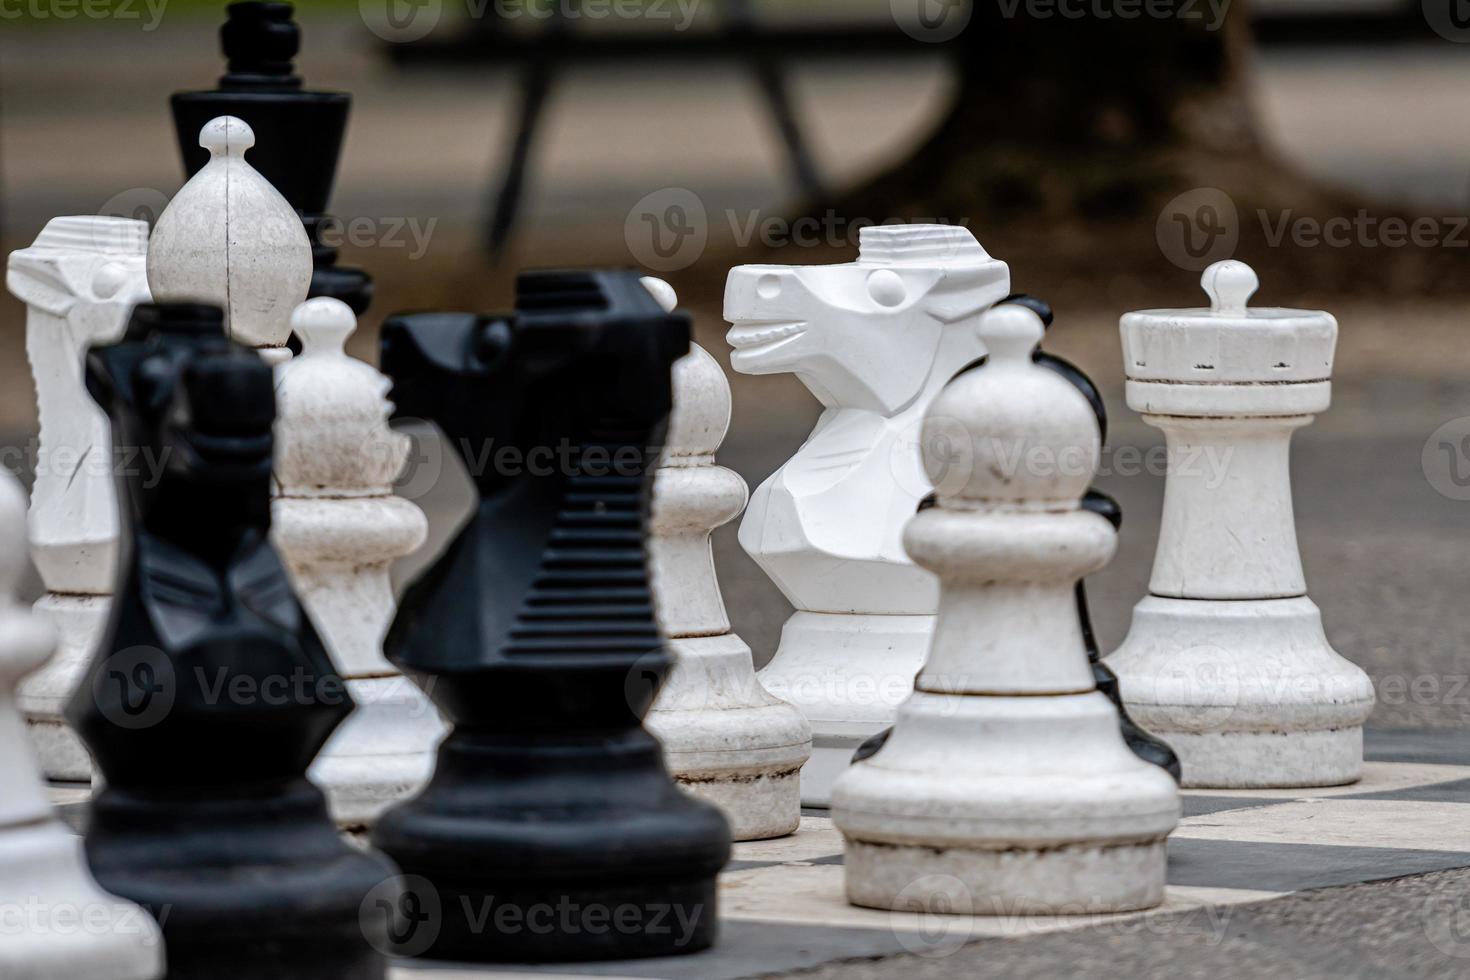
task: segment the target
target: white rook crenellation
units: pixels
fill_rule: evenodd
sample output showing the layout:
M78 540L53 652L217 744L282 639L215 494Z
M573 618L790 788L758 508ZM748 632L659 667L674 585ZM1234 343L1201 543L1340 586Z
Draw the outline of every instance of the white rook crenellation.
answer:
M212 303L224 309L226 329L234 340L263 350L272 362L285 356L292 310L307 297L312 273L311 247L299 215L279 192L245 160L245 151L255 144L254 133L245 122L231 115L210 120L201 131L199 143L212 154L208 163L183 186L157 220L148 247L147 275L154 299L159 302L190 301Z
M769 838L794 832L800 820L800 770L811 752L811 730L802 712L768 693L756 677L750 647L731 629L715 572L710 532L736 518L746 504L747 486L735 472L716 464L716 453L727 431L732 409L729 384L720 366L704 348L692 343L690 353L675 363L673 374L673 406L665 445L654 479L648 547L658 616L675 662L644 725L661 741L670 772L684 789L723 809L736 841ZM669 311L677 304L672 291L663 281L649 278L644 282Z
M1122 740L1117 711L1093 683L1074 595L1077 580L1107 564L1115 548L1115 531L1106 519L1079 506L1099 460L1101 441L1095 413L1083 395L1065 378L1030 359L1044 329L1034 311L1008 304L984 314L979 327L990 361L952 381L930 406L921 436L923 465L936 486L937 503L908 522L903 541L915 561L939 576L941 599L929 657L883 748L842 773L833 790L833 821L845 837L845 891L855 905L892 909L913 907L972 914L1060 914L1150 908L1164 899L1166 837L1179 820L1180 804L1174 781L1161 769L1138 759Z
M34 608L55 627L60 641L56 657L21 685L19 703L29 721L42 769L47 778L74 781L90 779L91 762L84 747L63 721L62 712L106 622L116 568L119 533L109 421L85 391L83 362L88 345L110 343L120 338L132 306L149 298L144 266L148 237L146 222L115 217L75 216L52 218L31 246L10 254L7 289L27 305L26 347L36 387L40 433L28 524L32 558L47 591ZM127 458L128 465L154 465L158 462Z
M914 443L929 402L956 372L985 352L974 331L974 317L1009 293L1008 267L986 253L967 229L942 225L890 225L862 228L857 262L809 267L750 265L730 270L724 302L734 369L746 374L794 373L825 407L816 427L800 450L755 491L740 528L740 543L795 607L772 659L759 674L769 692L801 708L813 728L813 754L802 773L802 800L808 806L826 806L833 781L864 740L889 726L924 660L939 595L933 575L911 563L901 544L902 527L931 488Z
M358 707L331 738L311 767L310 775L327 793L334 817L345 826L369 825L384 808L418 790L431 774L437 745L445 730L437 712L420 688L403 677L384 657L382 643L396 609L389 578L390 563L423 543L427 519L415 503L392 494L392 484L406 462L409 440L389 427L388 379L367 364L347 356L343 346L357 324L351 308L337 299L319 296L298 306L290 322L302 345L302 354L277 366L276 495L272 508L273 536L301 598Z
M1135 608L1130 634L1106 662L1118 673L1125 703L1136 722L1169 742L1181 759L1184 786L1223 788L1298 787L1349 783L1362 774L1362 727L1375 701L1368 675L1330 648L1318 609L1308 597L1295 534L1289 468L1291 434L1328 407L1337 324L1327 312L1246 306L1258 283L1253 270L1238 261L1223 261L1206 268L1202 280L1211 308L1127 313L1121 321L1128 405L1166 435L1169 458L1164 509L1149 593Z
M24 566L25 495L8 472L0 472L0 643L0 908L6 915L6 935L0 943L0 976L17 980L153 980L164 975L162 936L152 917L138 906L104 892L92 877L84 859L82 840L55 818L44 785L37 774L23 716L16 702L16 686L21 679L43 665L55 647L56 633L49 624L17 603L14 595Z

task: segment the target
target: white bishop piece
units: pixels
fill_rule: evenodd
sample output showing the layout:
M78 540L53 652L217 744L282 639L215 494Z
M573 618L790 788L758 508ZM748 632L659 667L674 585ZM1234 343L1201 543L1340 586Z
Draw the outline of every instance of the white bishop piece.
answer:
M24 493L9 472L0 472L0 639L0 907L6 915L6 935L0 943L0 976L17 980L153 980L164 973L162 937L152 917L138 906L104 892L92 877L84 861L82 841L56 819L36 771L25 725L15 702L15 688L20 679L44 664L54 648L56 636L47 623L15 603L15 590L24 565Z
M156 302L196 301L214 304L224 309L226 329L235 341L264 350L273 362L289 355L285 348L290 332L289 315L308 295L312 269L311 247L299 215L279 192L246 161L243 154L256 143L252 129L238 117L222 116L209 121L200 132L199 144L212 154L208 163L183 186L157 220L148 246L147 278Z
M955 373L985 352L974 331L974 317L1009 293L1008 268L988 255L967 229L943 225L894 225L862 228L857 262L820 266L742 265L730 271L724 299L733 369L749 375L793 372L825 407L817 425L799 451L755 491L740 527L739 542L795 607L772 658L759 675L769 692L801 708L813 728L813 755L801 774L802 800L808 806L827 806L832 783L864 740L888 727L924 661L939 596L933 575L911 563L901 544L902 527L931 488L914 449L919 426L932 399Z
M922 433L922 463L936 486L937 505L918 513L907 525L903 542L915 561L940 577L940 604L929 657L883 748L840 775L833 792L833 821L846 838L845 873L847 898L856 905L893 909L913 906L972 914L1065 913L1142 909L1163 901L1166 838L1181 812L1176 786L1164 770L1137 759L1121 738L1117 711L1093 683L1075 603L1075 582L1108 563L1116 538L1109 521L1078 506L1099 462L1100 436L1094 412L1074 385L1029 357L1044 329L1034 312L1011 304L984 314L979 331L991 360L951 381L928 410Z
M115 217L76 216L52 218L31 246L10 254L6 286L27 305L26 345L38 396L40 441L29 516L31 555L48 591L34 608L55 627L61 643L52 662L22 683L19 703L27 716L43 772L54 780L84 781L90 777L90 759L83 745L63 722L62 711L106 623L117 561L118 523L109 420L85 391L83 361L88 345L113 343L120 337L133 304L149 299L144 264L149 230L145 222ZM157 462L123 457L115 461L134 467Z
M388 379L367 364L349 357L343 346L357 324L351 308L335 298L319 297L301 304L290 319L303 353L278 366L275 471L277 495L272 508L273 536L297 590L358 707L316 758L309 774L327 793L333 814L341 825L366 826L388 805L416 791L430 775L443 726L435 708L416 684L410 683L383 658L382 643L395 611L388 566L423 542L427 528L426 516L415 504L392 494L392 483L406 461L409 440L389 428Z
M689 353L674 364L673 407L664 451L654 478L649 540L650 560L659 617L675 662L644 724L661 741L670 772L684 789L720 807L729 820L735 841L770 838L794 832L800 820L800 770L811 752L811 729L801 712L767 692L756 677L750 648L731 629L717 580L710 543L711 532L739 515L747 500L744 480L714 460L731 418L730 384L713 356L693 343ZM677 299L664 281L650 278L643 281L668 311L676 307Z
M1295 533L1288 463L1291 433L1328 407L1337 324L1327 312L1246 307L1259 282L1253 270L1236 260L1211 265L1202 275L1211 308L1131 312L1121 319L1128 405L1166 434L1169 457L1164 509L1149 593L1135 608L1130 633L1106 662L1118 673L1125 703L1134 720L1169 743L1181 758L1184 785L1202 787L1299 787L1348 783L1361 776L1363 725L1375 701L1369 677L1328 645L1317 606L1308 598Z

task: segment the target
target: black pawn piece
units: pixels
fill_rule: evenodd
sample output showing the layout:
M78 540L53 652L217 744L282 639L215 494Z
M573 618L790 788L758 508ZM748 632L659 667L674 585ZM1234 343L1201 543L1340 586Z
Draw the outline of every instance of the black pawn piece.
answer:
M649 480L671 403L671 364L689 349L688 318L664 312L632 272L579 271L522 273L513 316L449 313L394 316L382 328L382 362L399 414L436 422L475 480L479 505L440 559L406 592L385 645L388 657L425 688L453 728L439 749L435 775L423 793L383 814L372 840L403 868L414 904L441 912L399 947L405 955L457 961L570 961L693 953L713 943L716 927L716 875L729 856L729 828L718 810L677 790L664 767L660 747L640 724L671 664L654 615L645 548Z
M361 316L372 302L373 280L361 269L337 266L337 247L325 243L336 222L326 214L344 137L352 97L345 93L304 90L302 78L294 73L293 60L300 48L300 29L293 19L291 3L246 1L229 4L220 38L229 65L216 90L173 94L171 105L187 176L193 177L209 160L209 152L199 146L199 132L208 121L227 114L246 120L256 134L256 145L249 152L249 162L299 211L312 243L314 269L309 295L338 297Z
M360 918L370 891L394 897L396 871L386 859L351 848L338 837L321 793L305 777L307 766L354 705L289 585L285 570L269 539L274 404L273 373L256 352L227 340L219 308L193 304L146 304L136 307L122 341L89 352L86 384L112 420L114 446L133 448L135 464L117 471L124 544L119 583L102 643L66 712L102 772L102 787L93 800L85 845L92 871L106 890L143 905L159 920L166 940L169 979L378 980L385 975L388 919Z

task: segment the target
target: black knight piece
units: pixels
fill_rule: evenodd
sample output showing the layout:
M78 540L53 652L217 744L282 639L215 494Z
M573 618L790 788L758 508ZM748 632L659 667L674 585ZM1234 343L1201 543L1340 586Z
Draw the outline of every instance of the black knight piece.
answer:
M435 421L470 470L480 497L474 513L437 562L405 593L385 645L388 657L425 688L453 728L440 748L434 778L420 795L384 813L372 841L403 867L414 903L442 910L423 935L403 936L402 951L437 959L477 961L550 961L688 954L711 945L716 931L715 876L729 856L729 828L718 810L678 791L664 767L659 744L640 724L670 664L654 615L645 548L649 479L671 403L671 364L689 349L688 318L664 312L632 272L524 272L517 282L517 310L511 317L447 313L394 316L382 328L382 362L399 415Z
M216 90L173 94L171 106L187 175L192 177L208 162L209 152L199 146L199 133L206 123L219 116L236 116L249 124L258 139L248 160L300 213L312 244L314 269L309 295L341 298L360 316L372 302L372 279L361 269L337 266L337 247L322 242L337 226L327 212L352 99L347 93L306 91L292 64L301 42L291 3L247 1L230 4L219 36L229 65Z
M88 353L87 386L113 422L114 446L126 450L118 478L123 544L120 577L104 638L65 715L92 752L103 782L91 806L85 853L102 887L141 904L159 919L166 941L169 979L376 980L385 975L388 917L360 916L368 893L393 893L396 870L382 857L360 852L338 838L321 793L304 777L309 763L354 705L290 587L270 539L270 482L275 410L272 371L256 353L226 339L220 309L191 303L137 306L122 341Z
M1130 717L1122 700L1117 676L1102 660L1093 632L1084 581L1078 581L1075 589L1076 601L1083 637L1096 687L1113 703L1119 714L1121 730L1125 741L1137 757L1165 769L1177 783L1181 777L1181 763L1171 747L1139 726ZM1092 379L1069 361L1038 349L1033 352L1033 360L1059 374L1076 387L1088 401L1097 418L1101 443L1106 441L1107 421L1105 404ZM1121 509L1113 498L1095 489L1089 489L1080 505L1108 519L1116 530L1122 523ZM1049 304L1033 296L1017 293L1004 298L1000 303L1015 303L1034 311L1047 329L1055 318ZM886 729L865 741L854 754L853 762L861 761L874 755L886 741L892 729ZM986 362L983 357L963 368L961 374ZM920 509L933 504L932 494L920 503Z

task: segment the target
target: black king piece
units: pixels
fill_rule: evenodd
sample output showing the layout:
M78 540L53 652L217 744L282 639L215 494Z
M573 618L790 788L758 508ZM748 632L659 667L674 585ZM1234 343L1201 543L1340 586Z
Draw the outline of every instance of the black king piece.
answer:
M173 94L171 106L187 176L194 176L209 160L209 152L199 146L199 132L209 120L228 114L246 120L258 137L249 162L299 211L312 244L314 269L309 295L338 297L361 316L372 300L372 279L361 269L337 266L337 247L328 244L335 221L326 214L339 159L351 103L350 94L304 90L302 78L294 73L293 60L300 48L300 32L290 2L251 2L230 3L219 37L229 65L216 90Z
M322 980L375 980L384 976L390 919L360 914L370 892L395 900L395 869L382 857L360 852L338 838L321 793L304 777L311 760L354 705L295 596L269 539L272 432L275 410L272 372L257 353L227 340L219 308L192 304L138 305L121 342L89 352L87 387L112 420L114 445L134 450L127 459L153 461L118 470L123 550L119 581L104 638L65 714L90 750L103 779L92 806L85 845L92 871L105 889L141 904L159 919L166 940L169 980Z
M479 504L444 554L404 596L386 642L387 656L424 687L453 728L440 747L434 778L421 794L382 815L372 840L404 869L414 903L442 909L432 941L407 936L404 946L432 959L479 961L548 961L659 956L694 952L712 944L716 928L715 876L729 856L729 829L719 811L678 791L664 767L659 744L640 724L670 664L655 618L644 546L650 476L671 404L671 366L689 348L688 318L662 310L632 271L523 272L514 316L443 313L394 316L382 328L382 362L399 415L435 421L473 475Z

